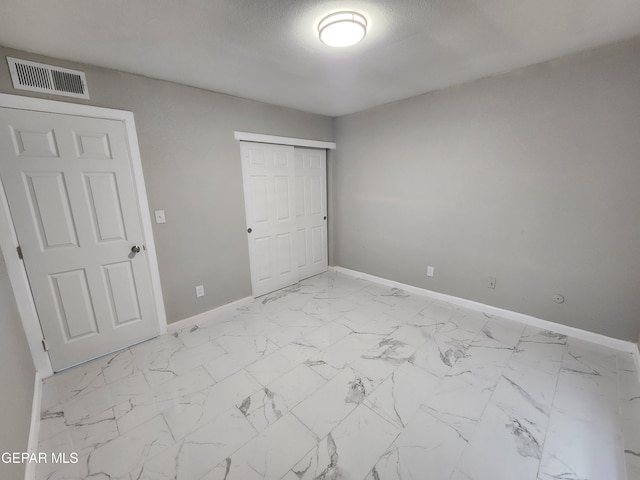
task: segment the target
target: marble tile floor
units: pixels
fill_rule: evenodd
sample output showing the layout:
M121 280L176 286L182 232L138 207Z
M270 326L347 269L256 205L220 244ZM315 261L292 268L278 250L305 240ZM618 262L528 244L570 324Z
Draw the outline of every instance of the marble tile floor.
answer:
M640 480L640 385L632 355L339 274L329 272L264 297L221 318L166 335L55 375L44 381L39 451L79 455L77 464L38 464L37 479L182 480L306 480L310 479L361 480Z

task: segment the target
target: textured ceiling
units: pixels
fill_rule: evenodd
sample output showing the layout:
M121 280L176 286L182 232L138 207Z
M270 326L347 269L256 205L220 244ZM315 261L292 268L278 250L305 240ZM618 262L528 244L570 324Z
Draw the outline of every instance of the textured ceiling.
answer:
M640 0L628 0L274 0L0 0L0 45L70 60L107 67L307 111L337 116L584 50L640 34ZM354 9L368 17L369 31L363 42L348 49L333 49L318 42L316 24L330 12Z

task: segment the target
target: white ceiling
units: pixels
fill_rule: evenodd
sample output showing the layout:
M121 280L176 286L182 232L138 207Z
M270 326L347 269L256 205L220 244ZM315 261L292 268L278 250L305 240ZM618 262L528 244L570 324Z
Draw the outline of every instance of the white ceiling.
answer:
M337 116L584 50L640 34L640 0L241 0L0 0L0 45L65 59L102 66L307 111ZM316 26L326 14L342 10L356 10L367 17L370 30L362 43L348 49L334 49L318 42Z

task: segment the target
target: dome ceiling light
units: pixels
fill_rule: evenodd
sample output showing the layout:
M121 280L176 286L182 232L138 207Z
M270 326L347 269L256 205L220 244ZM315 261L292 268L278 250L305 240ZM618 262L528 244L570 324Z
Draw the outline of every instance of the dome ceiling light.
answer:
M351 46L361 41L366 35L367 22L363 15L355 12L346 11L331 14L324 18L318 25L319 37L324 44L334 47L346 47Z

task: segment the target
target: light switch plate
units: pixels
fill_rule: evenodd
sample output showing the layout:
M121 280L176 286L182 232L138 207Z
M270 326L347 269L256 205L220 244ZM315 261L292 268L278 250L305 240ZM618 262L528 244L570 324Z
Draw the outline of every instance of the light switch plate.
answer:
M165 212L164 210L155 210L155 216L156 222L157 224L166 223Z

